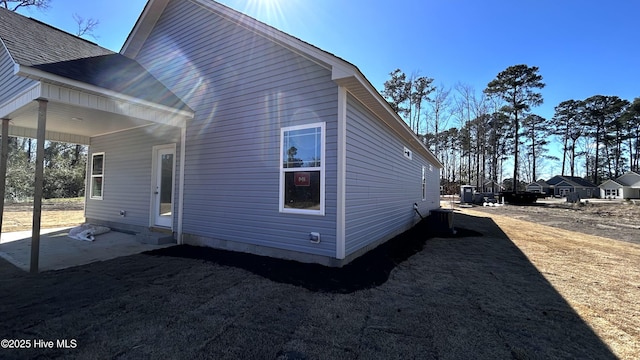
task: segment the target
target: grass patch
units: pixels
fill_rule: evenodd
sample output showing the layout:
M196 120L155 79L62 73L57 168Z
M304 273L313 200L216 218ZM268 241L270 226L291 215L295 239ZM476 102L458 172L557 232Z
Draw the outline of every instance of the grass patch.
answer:
M85 222L84 213L84 197L78 197L76 198L54 199L47 199L43 200L42 207L41 228L43 229L76 226ZM33 215L33 202L24 202L22 203L5 204L2 222L2 232L26 231L32 229Z

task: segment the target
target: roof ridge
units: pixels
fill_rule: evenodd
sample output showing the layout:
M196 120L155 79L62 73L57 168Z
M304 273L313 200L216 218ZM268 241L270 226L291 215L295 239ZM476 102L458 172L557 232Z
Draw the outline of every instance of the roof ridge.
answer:
M4 11L14 15L9 16L18 16L32 21L62 33L66 35L71 36L88 43L92 45L97 46L102 48L98 43L88 40L80 36L67 31L42 21L31 16L24 15L19 12L10 10L0 6L0 11ZM109 50L105 48L104 48L104 49Z
M86 42L94 46L103 47L101 46L95 42L86 39L81 37L81 36L74 34L62 29L56 27L42 21L34 18L33 17L29 17L27 18L31 20L48 27L52 29L63 33L67 35L72 36L78 39ZM27 17L21 14L17 13L15 13L21 16Z
M64 61L80 58L115 53L115 52L83 38L36 19L3 8L0 12L0 36L14 62L18 64L27 66Z

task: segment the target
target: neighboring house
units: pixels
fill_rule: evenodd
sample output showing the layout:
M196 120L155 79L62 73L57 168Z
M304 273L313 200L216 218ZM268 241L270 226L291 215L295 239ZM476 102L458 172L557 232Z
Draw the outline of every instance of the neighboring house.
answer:
M551 188L549 184L545 181L541 179L539 180L531 183L526 186L526 191L531 192L544 194L549 195L553 195L551 192Z
M571 193L577 193L582 198L588 198L597 197L600 192L597 186L582 178L573 176L565 176L557 175L546 181L550 189L549 191L550 195L564 197Z
M146 242L171 241L340 266L413 226L420 219L413 206L424 215L439 207L439 176L442 166L355 66L331 54L225 6L208 0L150 0L119 54L17 14L0 9L0 36L4 45L0 50L0 118L10 120L9 135L37 137L90 145L85 211L86 221L132 232Z
M640 174L630 171L613 180L608 180L599 185L601 198L618 199L640 199Z
M500 193L500 192L505 190L505 189L499 182L488 179L486 179L486 178L482 180L482 185L481 187L475 186L478 190L479 192L486 193ZM479 182L476 180L469 182L472 184L476 184Z

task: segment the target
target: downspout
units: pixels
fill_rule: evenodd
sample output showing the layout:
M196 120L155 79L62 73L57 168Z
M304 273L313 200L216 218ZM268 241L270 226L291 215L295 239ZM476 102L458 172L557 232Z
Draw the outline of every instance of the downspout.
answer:
M183 244L182 233L183 235L183 220L184 198L184 181L185 177L186 141L186 122L182 128L181 126L180 149L180 155L179 178L178 203L177 236L177 244Z
M420 218L422 220L424 220L424 218L421 213L420 214L419 208L417 203L414 203L413 206L413 208Z

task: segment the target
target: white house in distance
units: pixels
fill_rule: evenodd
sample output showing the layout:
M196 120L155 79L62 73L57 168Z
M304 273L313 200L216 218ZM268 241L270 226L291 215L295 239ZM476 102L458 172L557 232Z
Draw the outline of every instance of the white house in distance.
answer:
M599 185L601 198L620 199L640 199L640 174L633 171L629 171L614 180L612 179L606 181Z
M340 267L419 222L414 206L424 215L439 207L439 176L442 166L353 64L212 0L149 0L120 53L115 53L72 35L0 8L0 116L9 135L87 144L90 148L85 209L86 221L134 233L147 242L167 241L233 250Z

